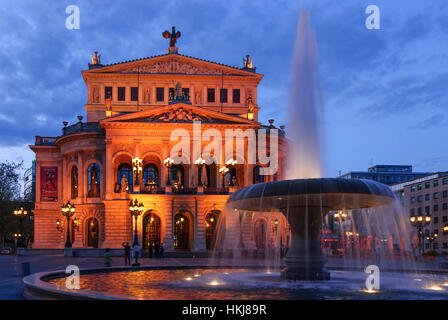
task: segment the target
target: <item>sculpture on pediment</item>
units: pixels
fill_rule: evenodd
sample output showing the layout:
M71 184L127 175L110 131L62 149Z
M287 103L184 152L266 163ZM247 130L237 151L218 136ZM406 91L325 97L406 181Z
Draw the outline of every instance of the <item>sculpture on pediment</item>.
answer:
M177 31L176 33L175 26L172 27L172 31L171 33L168 31L167 30L162 33L163 37L169 39L170 39L170 46L168 49L168 53L177 53L178 48L175 46L175 42L176 44L178 37L179 39L181 35L180 31Z
M145 88L143 94L143 102L146 103L150 103L151 89L149 88Z
M253 99L249 91L249 95L246 101L248 108L248 112L252 112L253 114L254 110L254 104Z
M180 84L181 83L177 83L175 87L173 92L170 94L169 98L170 104L183 103L191 104L189 100L190 100L190 97L188 93L184 93Z
M125 174L123 174L121 180L120 184L121 186L121 192L123 193L127 193L129 189L128 185L128 181Z
M212 118L206 116L202 116L192 112L193 111L182 107L176 109L172 109L169 111L161 114L148 116L148 121L152 121L175 122L183 122L202 121L213 122Z
M91 55L91 59L92 63L90 64L95 65L99 65L100 63L101 54L99 55L98 56L98 51L95 51L95 57L92 53Z
M253 66L252 59L249 54L247 56L246 54L246 59L243 58L243 70L247 70L250 71L255 72L256 68L254 67Z
M219 75L223 74L226 75L230 75L230 73L226 72L216 69L211 69L204 67L200 66L196 66L190 63L186 62L180 62L176 59L170 59L172 60L155 62L154 64L142 65L133 68L129 70L123 70L120 72L138 72L155 74L160 73L168 73L191 74L196 74Z
M92 103L99 103L99 90L97 86L93 86L92 91L92 95L91 97Z
M198 89L195 93L195 103L198 104L202 104L201 95L201 91L199 90Z

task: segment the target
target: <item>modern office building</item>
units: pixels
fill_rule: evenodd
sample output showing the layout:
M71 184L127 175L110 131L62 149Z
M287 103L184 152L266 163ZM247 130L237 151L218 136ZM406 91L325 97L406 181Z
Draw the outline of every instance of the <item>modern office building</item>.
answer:
M414 172L413 173L412 166L408 165L376 165L367 169L369 171L352 171L347 173L340 176L341 178L352 179L370 179L382 183L389 185L394 184L413 179L429 174L428 173Z
M425 238L425 249L434 249L440 253L444 252L448 253L448 172L438 172L432 174L398 184L392 185L391 188L402 200L405 211L409 217L422 215L421 216L431 215L431 221L424 229L424 233L430 236L437 235L432 243ZM417 236L416 229L413 237Z
M27 202L34 202L35 200L36 184L36 160L34 159L31 166L25 170L23 180L24 178L24 200Z

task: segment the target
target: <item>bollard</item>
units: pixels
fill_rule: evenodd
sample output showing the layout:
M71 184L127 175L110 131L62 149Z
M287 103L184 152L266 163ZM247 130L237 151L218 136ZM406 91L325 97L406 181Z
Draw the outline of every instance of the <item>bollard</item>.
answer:
M28 262L25 262L21 263L21 269L22 277L28 276L30 273L30 263Z

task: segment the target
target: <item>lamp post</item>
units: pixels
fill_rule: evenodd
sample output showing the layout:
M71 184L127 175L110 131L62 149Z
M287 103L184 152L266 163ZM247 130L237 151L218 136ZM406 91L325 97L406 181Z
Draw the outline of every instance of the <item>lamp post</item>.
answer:
M428 240L430 244L430 248L431 250L431 246L433 242L437 239L438 235L439 234L432 232L434 233L428 233L426 236L426 240Z
M130 213L132 217L133 217L135 222L134 233L134 237L133 246L138 245L138 228L137 224L138 216L142 214L144 206L143 203L139 203L137 199L135 199L133 203L132 199L129 206Z
M174 163L174 160L172 158L168 157L164 160L164 165L167 167L168 171L167 184L168 186L171 185L170 176L170 169Z
M22 236L23 232L23 218L29 213L22 207L18 210L14 210L14 215L18 217L19 217L19 234L17 238L17 247L23 247L23 240Z
M142 161L140 158L136 157L137 158L133 158L132 161L133 170L135 178L135 185L139 185L139 177L142 171Z
M425 253L424 252L424 239L423 228L428 225L431 221L431 216L428 214L424 216L423 215L413 216L410 217L409 220L412 226L414 226L417 230L418 236L418 240L419 254Z
M74 214L76 210L75 205L72 205L69 200L67 203L62 205L61 212L64 217L66 217L67 223L67 228L66 239L65 248L71 248L72 246L71 240L70 237L70 219Z

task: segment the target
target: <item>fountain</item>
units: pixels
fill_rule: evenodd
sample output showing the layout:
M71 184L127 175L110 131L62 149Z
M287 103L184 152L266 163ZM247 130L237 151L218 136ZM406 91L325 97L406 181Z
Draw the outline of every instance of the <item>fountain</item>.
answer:
M369 180L352 180L336 178L320 178L318 179L299 179L257 184L243 188L232 194L228 201L230 207L236 210L240 210L264 212L282 212L286 217L290 225L292 238L291 247L285 260L286 266L281 273L282 278L297 280L327 280L331 277L324 267L325 259L321 253L320 238L320 230L324 216L330 211L342 209L356 209L380 206L392 203L394 199L393 193L388 186Z
M322 254L319 239L323 218L329 211L375 207L391 203L395 200L392 191L385 185L368 180L355 180L320 178L322 170L321 159L321 140L320 133L321 103L317 62L317 46L314 32L309 25L309 12L301 11L299 19L292 69L289 109L290 128L289 163L287 174L289 180L254 185L240 189L229 198L228 203L233 209L240 210L268 212L281 212L286 215L291 228L292 244L285 261L287 267L281 271L281 278L299 280L322 280L329 279L331 275L324 269L325 260Z

